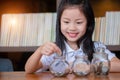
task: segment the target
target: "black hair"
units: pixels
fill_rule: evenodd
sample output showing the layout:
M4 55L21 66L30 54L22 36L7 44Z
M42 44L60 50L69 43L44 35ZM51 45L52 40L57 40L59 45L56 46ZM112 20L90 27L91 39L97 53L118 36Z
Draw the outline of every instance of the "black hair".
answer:
M65 46L65 45L64 41L66 40L65 36L61 33L61 28L60 30L61 25L60 20L61 22L61 17L64 10L66 8L73 6L77 6L81 9L79 10L82 10L87 20L87 27L86 32L77 42L77 46L80 47L80 43L82 42L83 44L82 48L84 53L86 53L88 55L88 59L91 61L93 57L94 49L94 44L92 40L92 36L94 29L95 23L94 14L91 6L89 0L61 0L57 9L57 13L56 28L56 43L60 48L62 51L66 49Z

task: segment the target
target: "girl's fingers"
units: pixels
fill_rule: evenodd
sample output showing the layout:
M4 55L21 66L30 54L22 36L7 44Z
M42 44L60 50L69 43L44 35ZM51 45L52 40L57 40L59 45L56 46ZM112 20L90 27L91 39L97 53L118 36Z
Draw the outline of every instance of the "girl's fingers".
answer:
M59 53L57 54L61 55L61 51L59 47L54 43L49 42L47 43L42 46L40 47L42 47L41 52L42 54L46 55L50 55L54 53Z
M55 43L51 43L51 46L53 46L52 49L54 52L54 53L58 53L60 56L62 53L60 49Z

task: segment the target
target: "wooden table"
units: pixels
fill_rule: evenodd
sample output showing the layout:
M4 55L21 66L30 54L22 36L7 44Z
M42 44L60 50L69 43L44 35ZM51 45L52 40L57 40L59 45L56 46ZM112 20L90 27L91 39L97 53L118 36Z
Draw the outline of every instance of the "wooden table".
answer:
M102 76L96 77L92 74L88 76L82 77L77 77L73 74L69 74L65 77L54 77L50 72L46 72L34 74L27 74L24 72L0 72L0 80L120 80L120 73L111 73L107 76L106 77Z

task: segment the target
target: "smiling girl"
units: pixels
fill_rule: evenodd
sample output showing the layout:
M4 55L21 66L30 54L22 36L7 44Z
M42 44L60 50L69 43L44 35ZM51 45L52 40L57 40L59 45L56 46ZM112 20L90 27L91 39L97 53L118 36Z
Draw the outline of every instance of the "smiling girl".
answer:
M79 51L81 55L82 54L86 54L88 57L89 61L91 61L93 57L94 50L99 47L104 47L105 49L105 53L109 54L108 55L108 58L111 62L111 67L110 71L113 72L120 72L120 60L112 53L107 49L105 45L100 42L96 42L92 41L92 36L94 29L95 23L93 11L89 2L89 0L61 0L61 1L57 10L57 14L56 29L56 41L54 42L49 42L45 43L38 48L30 57L26 63L25 68L26 73L28 73L41 72L46 70L49 69L50 64L53 62L54 58L56 55L57 54L55 53L64 55L67 61L72 64L72 63L75 59L75 53L71 53L69 52L75 51Z

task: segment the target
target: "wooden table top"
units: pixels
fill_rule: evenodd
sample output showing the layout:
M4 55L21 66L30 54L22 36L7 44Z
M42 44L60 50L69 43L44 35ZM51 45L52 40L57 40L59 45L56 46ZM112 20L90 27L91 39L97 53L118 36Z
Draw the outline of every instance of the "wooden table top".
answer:
M95 76L91 74L87 76L83 77L78 77L73 74L69 74L65 77L55 77L49 72L45 72L33 74L27 74L24 72L0 72L0 80L120 80L120 73L109 73L109 75L105 77L106 76L102 76L96 77Z

